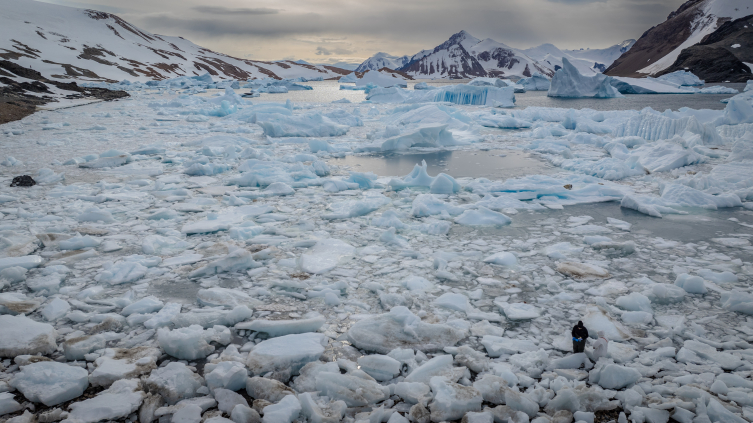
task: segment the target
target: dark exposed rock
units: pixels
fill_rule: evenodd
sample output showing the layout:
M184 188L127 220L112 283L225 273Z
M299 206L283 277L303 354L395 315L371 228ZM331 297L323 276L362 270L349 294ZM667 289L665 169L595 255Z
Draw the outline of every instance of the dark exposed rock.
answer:
M753 15L725 23L712 33L708 35L699 43L683 50L673 64L660 74L664 74L686 69L707 82L744 82L753 78L752 70L745 63L753 63Z
M638 71L655 62L680 46L692 34L693 24L703 12L702 7L704 0L689 0L669 15L666 21L648 30L640 37L632 48L622 55L606 69L605 74L611 76L636 77L642 77L646 75Z
M37 106L56 101L51 95L50 85L70 93L63 98L69 99L84 98L92 98L106 100L112 100L129 96L125 91L114 91L102 88L87 88L78 86L75 82L63 82L47 79L38 72L30 68L27 68L9 60L0 60L0 83L4 84L0 89L0 124L20 119L33 113ZM16 82L11 77L20 77L34 81L32 82ZM28 93L35 93L50 94L41 96Z
M14 177L10 185L12 187L30 187L36 185L36 182L31 176L27 175L24 175L20 176Z

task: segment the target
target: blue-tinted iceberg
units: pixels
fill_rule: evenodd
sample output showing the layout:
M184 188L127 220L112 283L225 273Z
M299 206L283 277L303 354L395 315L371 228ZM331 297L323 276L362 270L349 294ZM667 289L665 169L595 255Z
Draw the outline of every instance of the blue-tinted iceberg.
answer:
M670 82L679 86L703 86L706 82L692 73L688 71L681 70L670 73L662 75L655 79Z
M531 77L525 78L518 81L518 84L524 87L528 91L548 91L550 87L551 83L550 79L546 77L540 73L534 72Z
M337 123L319 113L311 113L307 114L292 116L287 116L280 114L268 114L257 116L257 124L261 126L264 131L265 135L276 138L279 137L326 137L346 135L348 127Z
M567 59L563 57L563 68L558 70L552 79L548 94L549 97L579 98L618 98L623 97L616 88L611 85L611 77L601 74L596 74L592 76L586 76L581 74Z
M432 90L416 90L410 91L395 87L387 88L377 88L370 90L367 99L375 103L410 103L443 102L465 105L482 105L496 107L515 107L515 87L478 86L466 85L451 85Z

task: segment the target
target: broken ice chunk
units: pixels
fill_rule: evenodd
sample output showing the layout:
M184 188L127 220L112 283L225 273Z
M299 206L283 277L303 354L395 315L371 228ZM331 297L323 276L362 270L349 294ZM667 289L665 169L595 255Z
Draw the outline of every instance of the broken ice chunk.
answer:
M290 423L297 419L301 411L301 404L297 397L293 395L287 395L279 403L265 407L263 411L264 412L264 416L262 420L263 423Z
M364 378L345 374L323 372L316 375L316 390L320 391L321 395L327 396L333 399L344 401L348 407L359 407L377 403L385 400L389 397L390 391L388 387L379 385L376 381Z
M270 339L257 344L249 354L246 363L252 375L262 375L268 372L281 371L290 371L292 375L297 374L300 368L309 362L317 360L323 352L328 338L323 334L315 333L287 335Z
M70 306L68 302L59 298L55 298L43 308L42 312L42 316L48 321L52 321L56 320L65 315L70 311Z
M49 354L57 349L56 339L57 333L53 327L49 324L36 322L24 316L20 316L0 315L0 357L4 357L13 358L19 355L26 354Z
M235 272L254 268L261 267L260 263L256 262L250 252L241 248L237 248L227 254L224 258L211 262L205 266L198 269L190 273L189 277L194 278L210 276L218 273L229 272Z
M454 220L455 223L468 226L503 226L511 224L511 219L505 215L501 213L493 211L479 205L476 210L466 210Z
M539 309L531 304L523 303L508 303L504 301L499 301L495 300L495 304L504 312L506 317L511 320L528 320L538 318L541 314Z
M367 355L359 358L357 362L361 369L378 381L388 381L399 375L401 371L401 363L393 358L385 355L378 355Z
M224 361L219 363L209 373L205 373L205 377L207 385L210 389L219 388L227 389L233 391L237 391L246 387L248 376L247 371L243 363L235 361Z
M77 236L64 240L63 240L58 243L58 247L62 250L77 250L81 249L94 247L98 246L102 241L98 239L90 236L83 236L77 233Z
M539 348L531 341L513 339L490 335L484 335L480 344L484 345L488 355L493 358L498 357L504 354L515 354L523 352L528 352L535 351Z
M157 333L159 343L163 350L168 354L179 359L192 360L206 357L214 351L215 347L208 343L212 341L216 341L222 344L226 344L230 342L230 334L228 328L220 326L205 330L199 325L192 325L188 327L171 330L164 328L160 328Z
M509 252L500 252L492 255L483 259L484 262L498 265L503 266L515 266L517 263L517 259L515 255Z
M591 264L567 261L558 263L557 267L557 271L571 277L578 278L583 278L587 279L592 278L608 278L610 275L608 271L598 266Z
M342 240L330 238L319 240L310 251L300 256L300 267L302 271L309 273L318 274L325 273L333 269L342 261L352 257L356 251L354 247Z
M156 363L162 353L158 348L140 346L129 349L123 348L111 348L105 349L104 354L95 360L96 367L89 377L90 382L94 386L109 386L118 380L130 378L135 378L148 373L157 367Z
M204 380L198 375L190 370L185 364L177 362L170 362L165 366L153 370L145 382L150 391L160 394L168 404L172 405L183 399L192 398L197 396L197 390L204 385ZM118 382L112 385L115 386Z
M78 222L96 222L100 221L106 223L111 223L116 222L112 215L108 210L100 210L99 208L93 207L87 209L76 218Z
M35 255L26 255L28 256L16 257L12 257L0 258L0 271L8 268L15 267L21 267L25 269L30 269L35 268L41 265L43 261L42 257Z
M467 296L460 294L452 293L448 292L443 294L438 298L434 302L437 306L457 311L467 312L471 307Z
M586 327L589 331L589 337L596 338L599 331L603 331L608 340L620 340L624 341L632 338L632 334L631 330L627 328L617 321L610 317L606 310L598 306L589 306L585 315L581 319Z
M358 321L347 332L348 340L360 349L385 354L396 348L412 348L427 352L438 351L445 347L454 345L466 336L465 332L445 324L431 324L423 322L407 308L402 306L392 307L390 312Z
M22 293L16 293L11 292L0 294L0 314L9 314L13 315L22 314L27 314L32 312L39 307L40 302L28 297Z
M684 273L677 276L675 283L675 285L683 289L687 292L693 294L704 294L708 292L705 286L705 283L703 278L696 276L692 276Z
M111 285L115 285L133 282L142 278L146 275L148 269L139 262L131 261L120 261L112 265L97 276L97 280Z
M434 394L434 399L429 405L432 421L447 421L461 419L467 412L476 411L481 411L483 399L481 393L474 388L450 382L441 377L434 377L430 380L429 384Z
M636 369L622 366L605 361L601 361L589 374L589 383L593 384L597 384L606 389L619 390L636 382L643 376Z
M275 337L293 334L297 334L311 332L316 332L326 321L325 316L317 315L306 319L294 320L255 320L251 322L238 323L235 327L235 329L251 330L257 332L265 333L270 337Z
M64 422L69 423L95 423L104 420L118 420L125 417L138 410L143 400L145 393L139 389L139 380L134 379L116 381L110 388L97 394L94 398L71 404L69 416Z
M27 399L33 402L40 402L48 406L53 406L81 396L89 385L88 372L82 368L61 363L48 361L41 361L24 366L20 372L16 374L10 382L11 386L22 392Z

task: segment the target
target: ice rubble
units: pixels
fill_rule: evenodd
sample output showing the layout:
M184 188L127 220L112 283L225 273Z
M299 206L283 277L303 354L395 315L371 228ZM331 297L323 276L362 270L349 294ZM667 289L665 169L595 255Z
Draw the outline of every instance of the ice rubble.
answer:
M26 365L10 382L10 386L20 391L29 400L33 402L40 402L48 406L52 406L80 397L89 385L89 375L86 369L61 363L43 361Z
M305 420L315 422L422 422L461 419L468 422L595 421L597 411L622 409L618 422L740 422L751 415L750 383L753 300L747 285L751 274L748 222L735 213L737 232L695 242L649 234L643 217L567 216L569 205L615 202L654 215L683 212L694 225L699 211L751 205L750 112L740 96L723 111L606 111L535 108L503 110L434 101L482 102L478 85L411 95L397 88L369 90L408 104L370 105L368 114L342 104L307 105L234 103L228 90L218 104L156 90L126 102L101 104L102 108L123 107L107 119L144 121L138 134L158 138L152 146L135 145L128 132L107 132L109 146L83 132L81 148L69 146L73 164L124 164L110 168L75 166L73 173L27 191L0 190L0 355L0 392L0 410L14 422L63 420L86 423L104 420L244 422ZM497 179L430 176L422 163L404 177L382 177L324 161L362 151L447 147L476 151L519 146L545 158L561 173ZM568 330L580 318L594 335L601 329L610 338L608 355L595 362L590 344L584 354L572 354ZM61 172L15 144L29 141L25 134L7 131L8 152L33 168ZM44 112L15 124L45 141L62 127L33 134ZM271 137L258 122L290 125L291 137ZM55 409L22 414L30 402L60 402ZM73 108L66 116L73 128L90 117ZM293 88L295 83L264 81L258 89ZM108 389L96 395L80 394L88 386ZM345 136L329 131L332 124L348 128Z

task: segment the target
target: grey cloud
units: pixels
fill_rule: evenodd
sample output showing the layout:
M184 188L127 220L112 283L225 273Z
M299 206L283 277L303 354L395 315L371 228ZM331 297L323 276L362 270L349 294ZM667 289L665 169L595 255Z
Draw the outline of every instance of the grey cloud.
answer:
M193 10L201 13L219 15L267 15L280 13L278 9L264 8L229 8L213 6L197 6L192 8Z
M346 55L353 54L353 51L341 48L328 49L324 47L320 46L318 46L316 50L316 55L323 55L327 56L332 55Z
M209 0L128 0L128 11L120 16L145 30L160 34L181 36L210 49L239 56L252 53L256 59L271 60L290 56L310 60L334 59L355 62L381 51L396 55L411 54L440 45L452 34L464 29L480 39L490 38L517 48L525 48L551 42L561 48L606 47L630 38L637 38L649 28L661 22L685 0L466 0L381 0L377 2L330 0L253 0L252 7L248 7L250 0L228 0L215 7ZM122 6L123 0L45 0L62 4L77 2L79 7L87 3L93 8L107 9L103 5Z
M549 2L556 3L569 4L574 5L583 4L596 3L598 2L603 3L607 1L608 0L548 0Z

